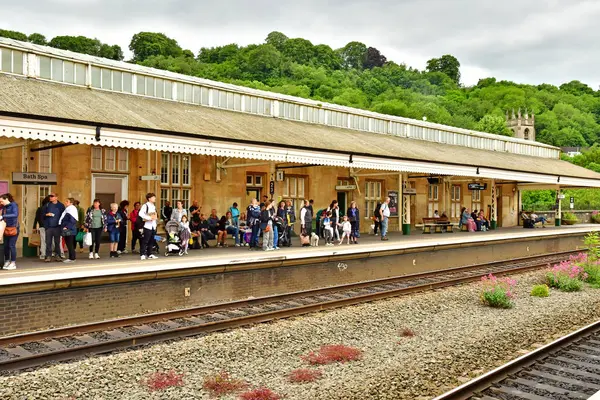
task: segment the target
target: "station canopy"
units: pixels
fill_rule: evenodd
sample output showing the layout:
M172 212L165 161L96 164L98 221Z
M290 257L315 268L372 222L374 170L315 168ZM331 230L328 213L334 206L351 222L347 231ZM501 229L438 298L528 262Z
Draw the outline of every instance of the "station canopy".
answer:
M504 152L477 149L381 134L260 116L195 105L85 88L5 75L0 75L0 136L56 142L93 145L262 160L286 163L347 167L362 169L483 178L561 186L600 187L600 174L561 160L521 155Z

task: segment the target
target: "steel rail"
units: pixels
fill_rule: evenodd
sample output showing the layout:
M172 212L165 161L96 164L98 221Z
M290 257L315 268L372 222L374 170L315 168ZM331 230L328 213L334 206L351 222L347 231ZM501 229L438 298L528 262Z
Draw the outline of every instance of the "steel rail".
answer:
M600 320L599 320L558 339L546 345L513 360L454 389L435 398L432 400L466 400L478 395L481 392L499 383L505 379L545 359L569 345L582 339L589 335L600 331Z
M578 251L568 251L454 268L374 280L363 282L239 301L217 305L205 306L132 317L12 336L0 339L0 349L25 343L39 342L48 339L67 337L88 332L109 331L113 329L193 316L200 316L218 311L225 311L242 307L261 305L306 297L367 288L420 280L450 274L461 275L433 282L378 291L374 293L357 294L346 298L323 301L217 321L212 321L190 326L185 326L122 338L92 343L74 347L0 361L0 371L20 370L39 366L46 363L69 360L90 354L100 354L146 344L223 330L331 309L440 288L457 285L480 279L482 275L478 270L529 262L529 265L506 268L492 272L497 275L522 272L547 266L549 257L563 258ZM545 262L536 263L537 259Z

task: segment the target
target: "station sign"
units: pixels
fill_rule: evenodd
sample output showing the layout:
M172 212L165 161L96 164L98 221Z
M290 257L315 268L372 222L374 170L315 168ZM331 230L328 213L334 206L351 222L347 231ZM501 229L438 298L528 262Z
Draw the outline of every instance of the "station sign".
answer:
M285 177L285 175L284 170L277 170L276 173L276 181L280 182L284 181Z
M565 195L563 194L559 194L558 197L559 200L565 199Z
M335 187L336 191L349 191L356 190L357 186L355 185L338 185Z
M12 184L35 185L57 185L57 177L55 173L26 172L12 172Z
M269 192L272 196L275 192L275 182L271 180L269 186Z
M468 186L468 190L486 190L487 188L487 183L469 183Z
M144 181L158 181L162 178L158 175L145 175L139 177L139 180Z
M573 204L574 204L574 197L570 197L570 203Z
M416 188L404 188L403 191L403 195L416 195L417 191L416 192Z

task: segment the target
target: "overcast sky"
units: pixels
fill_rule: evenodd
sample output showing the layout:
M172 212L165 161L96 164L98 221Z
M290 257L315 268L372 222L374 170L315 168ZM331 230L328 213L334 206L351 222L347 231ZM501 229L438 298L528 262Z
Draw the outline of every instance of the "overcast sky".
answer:
M50 38L57 35L83 35L97 38L108 44L119 44L129 57L128 44L133 34L140 31L158 31L176 39L182 47L190 49L196 54L200 47L223 45L234 42L239 44L262 43L269 32L278 30L290 37L300 37L338 49L350 41L358 41L377 48L390 60L423 69L428 59L450 53L461 61L462 82L467 85L475 84L481 78L492 76L497 78L532 84L545 83L559 84L577 79L598 90L600 84L598 43L600 38L600 1L596 0L348 0L218 0L0 0L0 28L15 30L27 33L39 32Z

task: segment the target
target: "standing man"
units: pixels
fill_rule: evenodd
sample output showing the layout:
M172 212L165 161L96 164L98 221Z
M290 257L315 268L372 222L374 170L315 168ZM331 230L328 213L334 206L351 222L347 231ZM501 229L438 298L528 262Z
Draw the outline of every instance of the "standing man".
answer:
M170 221L172 215L173 209L171 206L170 201L166 201L162 211L162 215L161 215L165 224L166 224L166 222Z
M386 197L385 201L381 204L380 211L381 241L388 241L387 235L390 212L389 204L390 202L390 197Z
M148 193L146 196L147 201L141 208L137 217L142 219L144 222L143 231L143 235L140 247L140 259L142 260L159 258L153 254L153 250L154 236L156 235L157 221L157 216L155 204L156 198L155 193Z
M49 202L44 206L43 213L43 222L45 230L46 242L45 262L50 262L52 255L52 243L54 240L55 254L55 261L62 261L61 250L61 230L59 222L61 216L66 207L58 201L58 196L54 193L49 194Z
M262 196L262 201L259 206L262 211L262 208L266 206L267 201L269 200L269 196L265 195Z
M312 208L308 200L304 200L304 205L300 212L301 232L306 236L311 236L312 230L312 221L313 217Z
M191 221L195 222L199 224L200 222L200 217L201 209L202 207L198 205L198 201L194 199L193 204L189 209Z
M73 203L77 210L78 216L77 226L78 232L83 231L85 220L85 210L80 205L80 201L75 199ZM80 252L83 252L83 242L82 240L79 244L80 248ZM77 246L77 243L75 243L75 246Z
M260 222L261 208L258 203L258 200L254 198L251 202L247 209L247 225L252 228L252 233L250 243L250 250L258 250L258 245L260 233Z

